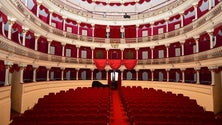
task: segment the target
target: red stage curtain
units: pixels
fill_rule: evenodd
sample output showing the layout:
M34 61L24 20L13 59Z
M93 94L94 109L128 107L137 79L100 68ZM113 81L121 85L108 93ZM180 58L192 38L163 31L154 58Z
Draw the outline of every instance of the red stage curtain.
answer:
M98 70L100 70L100 71L104 69L106 65L106 59L94 59L94 62Z
M137 60L135 59L127 59L123 60L123 63L125 67L129 70L132 70L135 66L137 64Z
M121 65L122 61L123 60L115 59L109 59L108 62L110 66L113 70L118 70Z

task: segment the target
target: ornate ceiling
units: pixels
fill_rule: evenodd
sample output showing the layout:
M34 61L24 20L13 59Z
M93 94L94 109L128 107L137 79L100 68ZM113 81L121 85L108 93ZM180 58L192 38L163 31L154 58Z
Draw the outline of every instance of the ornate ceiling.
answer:
M62 2L67 5L72 6L76 8L80 8L83 10L94 13L104 13L108 15L117 15L126 13L130 15L132 14L136 14L150 11L160 8L169 4L173 2L175 2L178 0L59 0Z

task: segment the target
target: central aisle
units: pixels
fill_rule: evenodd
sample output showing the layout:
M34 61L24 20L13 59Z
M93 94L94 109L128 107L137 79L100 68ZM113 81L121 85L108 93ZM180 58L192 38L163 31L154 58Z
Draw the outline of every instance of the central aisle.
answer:
M112 99L111 106L111 125L129 125L128 120L128 119L125 112L122 104L120 99L119 92L118 90L112 90L111 93L111 101Z

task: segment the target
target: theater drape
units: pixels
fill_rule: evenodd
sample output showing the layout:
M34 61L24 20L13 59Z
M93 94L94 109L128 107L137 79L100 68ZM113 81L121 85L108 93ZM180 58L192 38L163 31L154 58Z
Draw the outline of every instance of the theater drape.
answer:
M131 70L136 66L137 62L137 60L135 59L127 59L123 60L123 63L125 67L129 70Z
M107 60L105 59L93 59L96 66L99 71L100 69L100 71L104 69L106 65Z
M109 59L108 62L110 66L113 70L118 70L121 65L122 61L123 60L117 59Z

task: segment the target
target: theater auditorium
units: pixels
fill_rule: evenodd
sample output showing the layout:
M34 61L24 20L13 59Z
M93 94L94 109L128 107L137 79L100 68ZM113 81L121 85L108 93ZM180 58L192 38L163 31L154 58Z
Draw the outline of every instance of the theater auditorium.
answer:
M222 0L0 0L0 125L222 125L222 120Z

